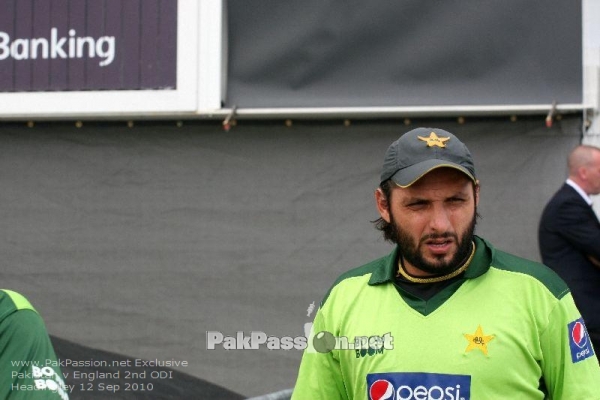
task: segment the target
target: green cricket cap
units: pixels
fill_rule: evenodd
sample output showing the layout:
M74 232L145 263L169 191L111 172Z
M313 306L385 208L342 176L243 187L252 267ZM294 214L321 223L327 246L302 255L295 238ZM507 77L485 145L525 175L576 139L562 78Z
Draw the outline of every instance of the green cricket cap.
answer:
M454 168L462 172L476 183L476 178L472 156L465 144L450 132L437 128L425 128L421 127L407 132L389 146L385 155L381 176L381 184L391 178L399 187L408 187L432 170L443 167Z

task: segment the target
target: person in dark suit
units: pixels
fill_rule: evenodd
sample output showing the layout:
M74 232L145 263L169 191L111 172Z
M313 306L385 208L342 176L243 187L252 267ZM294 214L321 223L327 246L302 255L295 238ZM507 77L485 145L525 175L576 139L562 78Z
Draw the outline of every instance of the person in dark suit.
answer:
M544 207L539 226L539 247L543 263L553 269L566 281L572 292L575 302L581 313L596 353L600 352L600 222L592 207L591 195L600 194L600 148L580 144L569 154L568 161L569 178Z

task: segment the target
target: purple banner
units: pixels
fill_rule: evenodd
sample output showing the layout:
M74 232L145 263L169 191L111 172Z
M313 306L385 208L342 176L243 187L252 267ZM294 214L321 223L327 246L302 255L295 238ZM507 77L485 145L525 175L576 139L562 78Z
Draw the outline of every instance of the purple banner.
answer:
M45 91L176 89L177 29L177 0L0 0L0 92Z

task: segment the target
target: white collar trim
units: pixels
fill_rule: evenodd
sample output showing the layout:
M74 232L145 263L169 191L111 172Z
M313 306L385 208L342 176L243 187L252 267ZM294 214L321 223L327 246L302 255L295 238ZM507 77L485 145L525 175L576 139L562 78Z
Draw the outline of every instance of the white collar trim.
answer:
M592 204L592 200L590 196L576 183L570 179L566 179L566 184L567 184L574 188L586 202L587 204L591 206Z

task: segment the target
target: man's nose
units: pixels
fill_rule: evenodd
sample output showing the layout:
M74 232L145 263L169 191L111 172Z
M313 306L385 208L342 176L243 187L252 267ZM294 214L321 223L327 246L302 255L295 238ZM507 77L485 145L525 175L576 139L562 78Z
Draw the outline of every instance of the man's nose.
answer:
M445 232L452 231L449 215L449 211L445 207L441 206L434 206L432 209L432 213L429 224L430 228L433 232Z

